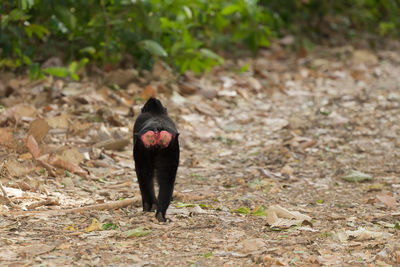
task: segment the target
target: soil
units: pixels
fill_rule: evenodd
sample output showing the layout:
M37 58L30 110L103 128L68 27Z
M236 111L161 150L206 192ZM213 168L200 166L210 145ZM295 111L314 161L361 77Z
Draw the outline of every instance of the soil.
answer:
M81 82L50 78L33 82L24 77L3 78L0 88L0 150L1 184L4 190L0 195L0 262L2 266L319 266L400 266L400 211L399 204L400 182L400 54L395 52L359 50L352 47L321 48L300 57L282 48L263 51L257 57L226 62L225 66L198 77L189 73L178 80L159 64L153 73L143 77L132 71L137 77L125 88L106 87L92 77L84 77ZM167 212L168 223L158 223L153 213L143 213L132 156L132 125L146 98L152 95L160 98L180 128L181 160L176 181L174 199ZM115 208L113 200L123 204ZM285 217L275 209L290 215Z

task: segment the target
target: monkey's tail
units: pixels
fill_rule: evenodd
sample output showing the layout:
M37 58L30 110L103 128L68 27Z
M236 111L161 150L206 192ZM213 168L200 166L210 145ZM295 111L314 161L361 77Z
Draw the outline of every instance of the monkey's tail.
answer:
M141 111L142 111L142 113L146 112L150 112L156 114L167 114L167 110L158 99L154 98L149 98L148 100L143 107Z

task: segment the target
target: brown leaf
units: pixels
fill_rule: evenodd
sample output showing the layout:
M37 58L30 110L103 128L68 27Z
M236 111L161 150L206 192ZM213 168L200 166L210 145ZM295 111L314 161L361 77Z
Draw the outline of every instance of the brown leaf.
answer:
M393 210L397 209L396 208L396 199L392 196L385 194L381 194L376 196L376 198L379 200L389 208Z
M74 163L66 161L54 156L50 156L52 157L49 157L49 162L51 165L65 169L71 172L82 176L87 177L88 173L78 165Z
M20 120L23 117L27 117L32 118L36 117L36 116L38 112L33 106L26 104L20 104L12 108L12 111L11 111L16 119L16 120Z
M109 85L113 85L115 84L122 88L124 88L129 85L128 84L132 82L138 78L138 72L134 69L129 69L125 70L121 69L118 69L118 70L107 73L105 79L105 84Z
M151 97L155 97L156 95L156 91L157 91L155 86L152 85L148 85L143 91L141 95L141 98L145 99L149 99Z
M50 127L49 126L47 122L43 119L35 119L31 124L28 133L28 135L32 135L39 144L43 138L47 133Z
M283 175L288 175L289 177L293 175L294 174L294 170L291 166L287 165L286 165L281 169L280 173Z
M296 211L290 211L278 205L273 205L275 206L270 206L267 211L267 223L272 227L285 228L289 228L290 226L297 225L302 222L305 221L311 222L311 217L308 216Z
M121 150L125 148L129 143L129 140L127 139L111 139L103 141L102 141L95 144L93 147L98 148L103 148L107 150Z
M73 148L65 150L64 150L59 158L65 161L70 162L71 162L78 165L79 164L84 160L84 156L79 151L77 148Z
M212 116L216 116L218 114L216 110L212 107L206 103L202 102L198 102L195 106L195 109L201 113L207 115Z
M182 95L189 95L193 94L197 92L197 88L194 84L190 84L190 83L185 82L181 84L180 83L179 90Z
M56 128L67 129L69 126L69 115L64 113L60 115L55 117L49 118L46 119L46 120L48 124L51 128Z
M31 135L29 135L27 140L27 144L26 145L29 151L36 160L40 155L40 150L38 146L38 144L34 137Z
M116 114L109 116L107 119L110 124L116 127L121 127L125 125L120 121L120 120Z
M15 148L15 144L11 129L1 128L0 129L0 145L10 149Z

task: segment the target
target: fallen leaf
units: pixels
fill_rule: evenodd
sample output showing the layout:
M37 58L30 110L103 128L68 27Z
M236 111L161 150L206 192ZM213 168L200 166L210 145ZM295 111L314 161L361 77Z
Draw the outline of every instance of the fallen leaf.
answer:
M151 233L152 231L153 230L146 229L142 227L138 227L138 228L133 229L123 232L123 235L128 238L133 237L140 237L145 236Z
M66 226L62 229L64 230L69 231L76 231L79 229L77 228L76 228L74 224Z
M290 211L278 205L274 205L274 206L269 207L267 211L267 223L272 227L284 228L288 228L291 226L300 224L306 221L311 223L312 218L299 212L295 211Z
M289 177L293 175L294 171L294 169L288 165L286 165L281 169L280 173L283 175L288 175Z
M197 88L194 84L190 84L190 83L185 82L180 84L179 89L180 93L182 93L184 95L189 95L193 94L197 92Z
M362 227L357 228L359 229L353 231L349 230L342 232L338 233L339 240L343 242L348 240L350 236L357 240L361 241L366 240L380 238L386 238L390 236L391 236L391 234L384 232L380 232L368 230Z
M106 74L106 76L104 80L105 84L110 85L115 85L115 84L122 88L124 88L129 85L128 84L132 82L138 78L138 71L134 69L125 69L127 70L121 69L117 69L119 70L112 71Z
M32 135L39 144L43 138L47 133L50 127L49 126L47 122L43 119L35 119L30 125L29 132L28 130L28 135Z
M15 148L15 143L14 138L12 134L12 130L10 129L4 128L0 128L0 145L11 149Z
M127 139L111 139L103 141L97 143L92 147L97 148L103 148L106 150L115 150L119 151L124 149L129 143L129 140Z
M40 150L38 146L38 144L35 139L32 135L29 135L27 140L27 144L26 145L29 151L36 160L40 155Z
M153 85L148 85L148 87L147 85L141 94L141 98L146 100L150 98L151 97L155 97L156 95L156 87Z
M250 239L247 239L241 242L241 246L242 246L244 252L250 252L257 251L261 249L266 245L263 239L259 238L254 238Z
M82 153L81 154L77 148L72 148L70 149L64 150L59 158L68 162L71 162L75 164L81 164L84 159L84 157Z
M60 115L55 117L46 118L46 120L49 126L54 129L58 128L59 129L67 129L69 126L69 115L64 113Z
M348 174L342 177L343 180L351 182L360 182L370 180L372 180L373 177L371 175L360 172L359 171L351 170Z
M370 51L366 50L355 50L353 54L353 59L354 63L359 64L374 65L378 63L379 61L376 55Z
M209 105L205 103L200 102L195 105L195 109L201 113L210 116L216 116L218 113L214 108Z
M376 198L377 199L379 200L389 208L393 210L395 210L397 205L395 197L385 194L379 194L381 195L377 195Z
M91 225L89 226L84 230L85 232L100 231L102 230L102 224L95 218L93 218L92 221Z
M21 254L26 257L32 257L46 253L52 251L55 247L54 245L40 244L42 243L38 243L24 247L21 249L19 254Z
M38 113L38 112L33 106L26 104L20 104L16 106L12 108L13 109L9 112L12 112L14 116L17 121L24 117L29 118L35 118Z
M48 160L51 165L65 169L74 173L85 177L89 174L79 166L77 164L63 160L55 156L50 156Z

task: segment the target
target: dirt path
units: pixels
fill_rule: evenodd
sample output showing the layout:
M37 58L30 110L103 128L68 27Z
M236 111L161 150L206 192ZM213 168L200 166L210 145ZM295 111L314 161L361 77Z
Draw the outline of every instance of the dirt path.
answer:
M120 151L95 148L103 135L130 140L133 120L128 114L130 102L138 94L133 84L125 92L95 87L90 82L58 84L52 80L50 90L45 85L20 82L20 90L1 100L6 109L0 120L2 139L0 158L3 162L1 182L14 208L2 198L0 225L0 262L2 266L30 265L53 266L283 266L395 266L400 264L400 214L399 203L400 181L400 55L387 51L376 53L346 48L320 50L300 60L286 54L276 59L277 51L262 53L259 58L245 61L251 66L247 72L240 74L218 70L200 79L190 76L186 77L186 86L180 86L183 96L159 94L180 127L182 158L177 180L174 201L167 213L172 222L158 223L152 214L141 211L131 152L131 142ZM44 156L54 153L67 163L76 161L76 165L56 169L54 178L30 156L23 142L14 141L26 139L32 118L46 118L50 128L39 148L44 162L60 167L58 163ZM133 206L115 210L91 210L80 213L37 213L29 215L19 212L35 202L38 210L57 210L110 202L135 197ZM297 220L274 221L272 210L267 210L275 204L294 213ZM42 101L36 93L61 91L61 96L47 95ZM190 85L201 93L189 95ZM27 100L35 106L28 107L19 104ZM143 102L138 101L134 106L136 114ZM160 92L162 83L154 83ZM366 180L362 182L350 182L356 179Z

